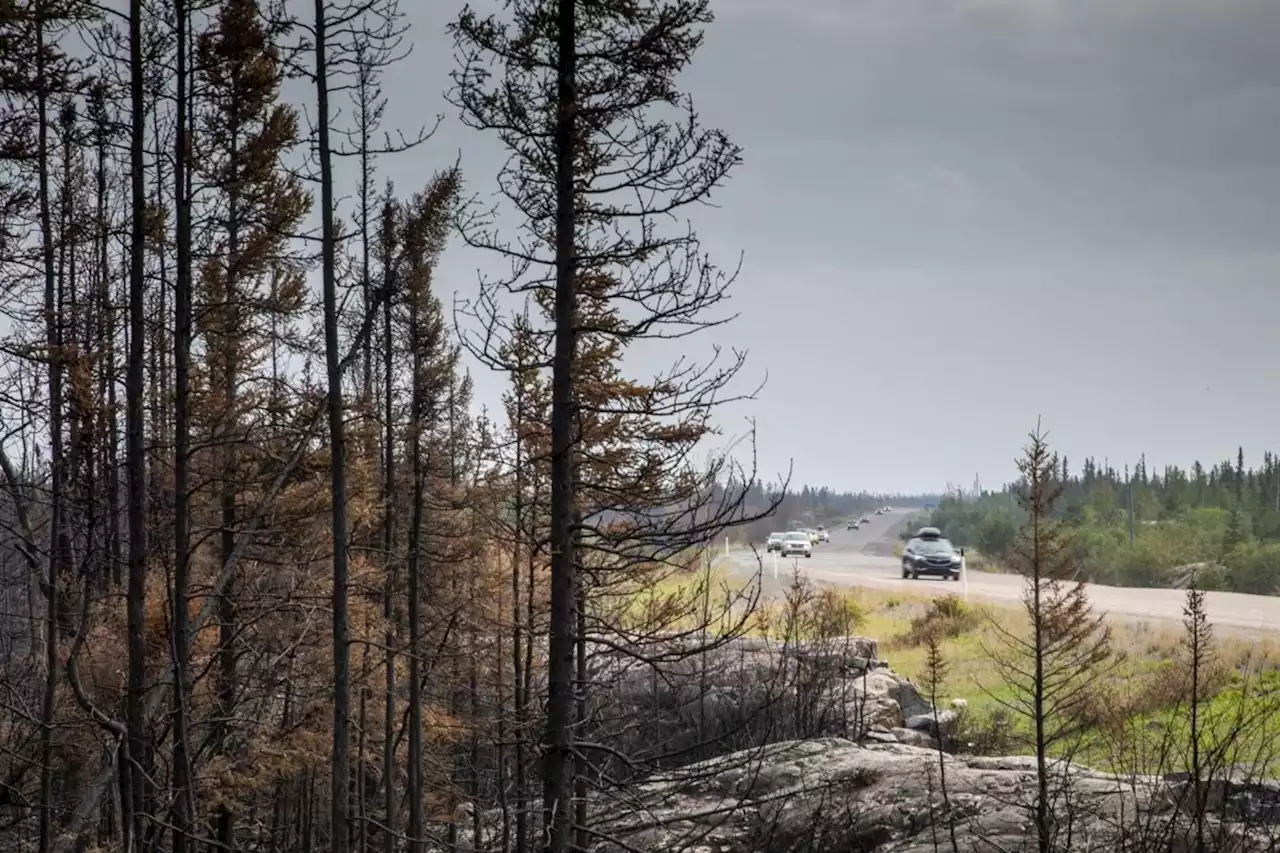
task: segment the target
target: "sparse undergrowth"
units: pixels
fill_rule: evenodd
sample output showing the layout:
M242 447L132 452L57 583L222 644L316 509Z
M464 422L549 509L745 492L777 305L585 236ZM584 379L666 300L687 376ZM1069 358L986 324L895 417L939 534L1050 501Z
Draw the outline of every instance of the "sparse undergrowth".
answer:
M995 619L1007 628L1026 618L1013 607L965 602L955 594L933 597L861 588L821 587L812 589L794 632L798 640L834 636L844 631L878 639L882 655L897 673L919 682L925 675L927 635L936 631L948 666L944 697L963 697L968 705L962 738L973 752L1015 754L1026 751L1023 727L1007 707L1014 697L1003 684L987 651L996 640ZM1114 647L1121 659L1115 671L1093 691L1087 732L1074 752L1078 759L1105 771L1144 772L1182 770L1186 752L1184 634L1177 624L1118 621L1113 625ZM1202 690L1208 695L1202 715L1209 722L1208 749L1224 753L1224 763L1280 769L1280 765L1266 754L1280 735L1280 643L1273 639L1226 636L1215 639L1214 662L1202 675ZM670 602L711 589L712 602L723 604L742 589L715 570L688 575L673 574L666 582L647 589L641 600ZM750 634L776 633L784 620L783 602L763 602L742 630Z
M967 699L966 735L976 752L1015 754L1024 751L1019 723L1006 707L1011 699L985 650L994 642L992 619L1008 627L1023 616L1013 608L962 602L953 595L932 599L858 589L847 594L856 599L865 615L858 629L860 634L887 639L880 645L894 670L917 681L925 674L925 637L931 627L940 628L943 653L949 664L946 694ZM1115 648L1122 658L1115 672L1097 688L1091 704L1096 717L1075 754L1099 769L1140 772L1181 770L1187 748L1185 742L1185 668L1181 662L1183 633L1178 625L1120 622L1113 625ZM1229 763L1280 769L1268 753L1280 733L1280 645L1274 639L1225 636L1216 640L1213 664L1202 687L1209 695L1203 714L1210 723L1210 746L1231 753Z

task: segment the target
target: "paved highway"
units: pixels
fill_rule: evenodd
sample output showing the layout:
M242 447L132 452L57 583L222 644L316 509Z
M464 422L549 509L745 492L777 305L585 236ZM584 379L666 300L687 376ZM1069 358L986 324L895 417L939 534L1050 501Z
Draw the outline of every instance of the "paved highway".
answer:
M811 559L778 560L779 583L783 583L797 562L802 572L814 581L935 595L967 592L969 599L1016 605L1025 589L1019 576L982 572L969 572L967 582L960 583L930 578L911 580L902 578L900 560L892 555L899 531L910 522L918 523L918 514L912 510L894 510L882 516L869 515L870 523L855 531L846 531L842 525L831 531L831 542L816 545ZM1185 594L1182 590L1131 588L1091 585L1088 590L1095 607L1112 615L1142 621L1181 621ZM1234 632L1280 632L1280 597L1211 592L1206 595L1206 610L1214 626ZM735 574L750 575L759 569L762 561L766 592L777 588L772 579L774 557L763 553L762 543L760 557L745 550L730 553L727 565Z

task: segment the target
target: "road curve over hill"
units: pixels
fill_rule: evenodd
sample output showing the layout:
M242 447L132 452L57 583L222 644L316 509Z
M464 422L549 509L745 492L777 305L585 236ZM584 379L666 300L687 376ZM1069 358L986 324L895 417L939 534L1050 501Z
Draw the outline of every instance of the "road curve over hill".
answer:
M915 580L902 579L900 561L892 554L899 532L910 522L918 523L917 510L896 510L881 516L870 515L870 524L857 531L846 531L842 525L831 531L831 541L815 547L812 559L777 561L779 581L773 582L774 557L761 552L759 557L747 550L731 552L725 565L736 575L751 575L763 566L766 592L779 587L797 562L802 573L814 581L925 594L967 593L969 599L1015 605L1021 597L1024 583L1019 576L971 571L963 584L928 578ZM1095 607L1114 616L1143 621L1180 621L1186 594L1180 590L1118 587L1091 585L1088 590ZM1280 632L1280 597L1213 592L1206 594L1207 614L1216 627L1234 632Z

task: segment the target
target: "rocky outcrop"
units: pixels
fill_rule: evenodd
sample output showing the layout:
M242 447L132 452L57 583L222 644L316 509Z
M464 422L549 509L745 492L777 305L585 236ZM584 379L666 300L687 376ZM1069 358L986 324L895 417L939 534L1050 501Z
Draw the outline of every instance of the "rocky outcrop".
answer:
M784 743L722 756L640 784L626 799L631 806L620 810L615 800L608 811L614 817L599 829L617 841L600 843L600 853L685 850L721 853L927 853L954 850L961 851L1019 851L1036 849L1036 828L1030 808L1036 788L1033 758L963 758L899 743L864 743L828 738ZM1122 778L1062 764L1053 766L1055 851L1183 851L1193 849L1186 782L1152 777ZM1280 849L1262 802L1280 803L1280 791L1273 785L1239 782L1210 802L1207 850L1245 852ZM946 793L942 788L940 760L945 762Z
M666 743L700 738L767 725L774 739L837 736L853 739L891 740L923 746L947 745L964 712L964 700L954 700L949 708L935 710L910 680L896 673L878 655L878 645L874 639L850 636L811 642L782 643L754 638L739 638L702 652L693 640L671 640L641 652L621 644L597 645L590 657L596 720L607 729L610 721L634 729L637 715L665 731L654 731L649 738Z
M584 740L606 743L628 758L611 762L605 750L597 759L588 809L595 853L983 853L1030 851L1038 847L1033 809L1037 788L1035 759L958 756L946 751L967 710L962 698L935 709L911 681L892 671L870 638L842 637L815 643L775 643L748 637L701 650L695 639L670 638L637 648L622 641L593 644L590 656L590 725ZM1280 853L1280 786L1238 774L1198 786L1206 811L1204 848L1196 846L1191 811L1198 787L1184 776L1120 777L1062 763L1050 767L1054 853L1194 853ZM497 848L502 815L490 810L481 817L482 849Z

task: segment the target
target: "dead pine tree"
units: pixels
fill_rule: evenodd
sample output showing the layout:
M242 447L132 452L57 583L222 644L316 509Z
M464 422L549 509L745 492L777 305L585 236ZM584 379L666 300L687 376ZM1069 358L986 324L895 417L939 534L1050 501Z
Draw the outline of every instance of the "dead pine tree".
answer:
M190 407L190 369L193 311L191 197L188 170L190 117L188 112L190 7L187 0L173 0L176 34L174 175L176 267L173 350L174 372L174 571L172 599L171 645L174 673L172 775L174 805L173 853L187 853L195 823L195 793L191 790L192 774L189 739L191 687L191 639L189 631L190 574L192 551L190 492Z
M382 765L383 825L381 829L382 853L394 853L398 834L397 791L395 780L397 685L396 672L399 626L396 603L399 579L395 549L397 512L393 499L396 482L396 406L398 399L395 377L395 362L398 354L392 329L393 307L390 299L383 299L381 307L381 325L380 336L382 385L380 402L382 422L380 496L382 503L380 525L383 565L384 675L385 679ZM390 290L399 243L400 221L391 186L387 186L381 207L375 256L380 268L379 284L384 294Z
M1021 605L1027 621L1021 629L993 623L997 641L987 651L1008 690L994 699L1031 730L1031 747L1036 759L1036 789L1030 803L1023 803L1031 813L1039 853L1050 853L1070 845L1072 827L1070 821L1060 825L1056 815L1069 811L1070 785L1067 764L1079 746L1088 722L1088 707L1093 698L1093 690L1114 664L1110 629L1092 607L1085 583L1078 581L1066 530L1052 514L1063 492L1058 456L1050 450L1046 435L1037 424L1017 465L1024 483L1018 498L1029 516L1009 552L1009 564L1026 582Z
M456 368L455 347L447 341L439 303L431 291L432 276L446 239L459 184L459 172L453 169L436 177L426 189L411 200L405 210L402 242L405 248L403 265L408 303L407 336L411 362L410 410L406 452L410 470L411 498L407 568L409 646L408 743L409 853L421 853L425 845L423 716L422 712L425 647L423 640L424 564L431 556L425 544L428 523L429 458L439 458L438 448L429 445L430 429L439 419L440 399Z
M317 140L316 154L320 176L320 196L323 318L330 462L332 573L333 720L330 791L330 846L334 853L346 853L350 850L349 751L349 720L350 658L348 608L349 555L347 549L348 531L345 438L346 431L342 384L342 365L339 352L338 233L331 136L328 26L330 11L322 0L315 0L314 39Z
M538 309L530 332L537 368L550 372L549 439L550 520L545 542L550 556L549 653L542 769L545 850L560 853L574 846L574 824L582 822L584 790L574 779L594 759L573 747L587 699L581 676L586 633L607 631L588 607L601 590L645 567L666 566L709 540L743 515L740 494L717 492L712 483L733 480L725 459L695 472L691 447L714 433L708 413L731 396L723 391L743 365L742 353L703 365L681 360L656 380L637 384L616 369L627 345L642 340L685 338L732 319L723 309L733 277L709 262L693 228L665 225L708 199L740 160L740 150L722 131L705 128L675 78L691 61L712 18L708 0L676 0L647 4L604 2L583 13L580 4L550 0L514 0L492 17L467 8L451 27L460 61L449 96L469 126L497 134L510 156L498 177L500 193L520 224L521 238L506 239L492 227L488 211L473 211L460 227L465 241L509 260L511 274L483 282L480 294L461 310L481 331L463 341L485 365L510 373L520 369L504 346L517 332L517 320L503 307L509 297L530 297ZM611 458L604 449L624 435L624 449ZM577 840L586 838L590 828L578 826Z
M147 588L147 501L144 393L146 320L145 316L147 203L145 177L146 107L144 89L145 58L143 52L144 10L143 0L130 0L128 33L129 55L130 222L127 308L128 348L126 359L125 403L126 411L127 574L128 686L125 716L128 734L121 774L123 813L125 847L140 846L145 825L142 754L145 748L147 717L145 701L147 657L145 637Z
M525 22L524 28L481 18L467 8L453 28L456 41L472 54L456 74L457 101L478 127L495 130L519 121L526 133L506 131L506 143L517 155L511 170L536 182L536 189L510 191L535 230L541 231L548 251L539 277L552 307L553 345L550 416L550 598L546 720L543 750L543 816L546 853L567 853L572 839L573 760L572 735L574 708L576 588L573 520L577 514L572 479L573 400L571 379L576 348L576 279L579 262L576 144L581 140L578 57L578 21L575 2L536 2L514 3L515 18ZM486 65L506 54L507 87L519 86L519 98L490 99ZM528 63L509 51L527 39ZM505 246L496 239L482 241L501 251ZM555 27L545 27L542 21L555 21ZM522 66L537 71L522 75ZM524 142L533 150L519 151ZM526 113L522 122L516 112Z
M217 472L214 489L218 511L218 560L224 565L232 564L246 520L243 492L254 486L251 452L257 402L252 386L265 369L264 358L274 343L273 328L300 315L306 306L302 260L285 236L299 228L312 204L298 177L288 173L282 163L299 141L299 113L280 97L285 75L279 29L265 21L260 0L229 0L214 12L207 28L196 36L194 47L201 97L192 146L194 176L200 178L218 211L205 218L211 243L192 288L195 330L202 341L205 390L201 426L210 469ZM242 626L254 618L239 592L240 572L232 572L218 597L217 719L211 746L216 755L234 760L234 722L244 689ZM235 850L239 814L233 798L225 798L216 809L212 831L220 846Z

